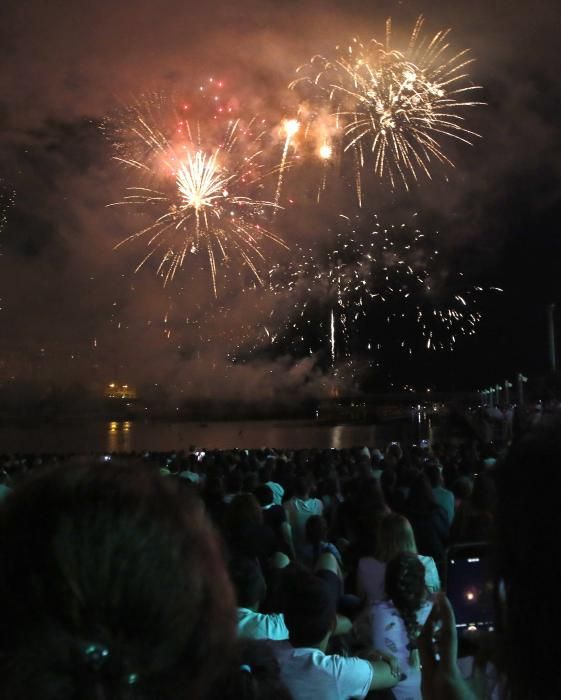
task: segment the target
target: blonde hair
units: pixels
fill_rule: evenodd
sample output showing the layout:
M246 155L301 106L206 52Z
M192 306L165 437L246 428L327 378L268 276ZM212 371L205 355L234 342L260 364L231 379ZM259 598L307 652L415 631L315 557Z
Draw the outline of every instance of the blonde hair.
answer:
M378 530L377 543L377 559L386 563L402 552L418 554L414 533L410 522L403 516L396 513L390 513L381 520Z

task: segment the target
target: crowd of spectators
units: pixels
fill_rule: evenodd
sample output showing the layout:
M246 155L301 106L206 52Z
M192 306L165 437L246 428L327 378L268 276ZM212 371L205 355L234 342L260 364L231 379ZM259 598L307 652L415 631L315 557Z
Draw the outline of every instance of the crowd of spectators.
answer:
M557 697L559 682L541 683L538 654L546 649L543 630L529 618L550 626L547 604L554 605L553 583L535 583L536 571L558 571L556 553L546 545L550 525L541 517L529 482L532 466L539 472L540 506L551 517L548 483L556 495L557 460L561 458L561 437L550 429L538 438L529 436L513 449L456 441L403 448L398 443L349 449L188 450L180 452L83 456L9 455L0 457L2 480L0 514L0 591L5 609L0 634L0 672L6 700L138 698L291 698L295 700L363 698L370 694L406 700L491 697L481 680L493 676L493 693L504 683L511 698ZM461 542L495 542L498 619L509 608L490 650L475 662L470 685L463 682L457 666L454 614L442 591L446 548ZM520 630L535 647L522 659L527 644L511 632ZM540 588L543 597L529 604L524 596Z

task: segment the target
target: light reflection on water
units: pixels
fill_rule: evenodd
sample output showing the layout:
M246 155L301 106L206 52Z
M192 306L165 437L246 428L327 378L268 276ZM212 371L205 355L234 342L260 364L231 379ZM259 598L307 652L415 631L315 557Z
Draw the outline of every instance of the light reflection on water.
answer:
M334 448L338 449L361 445L384 447L390 441L397 440L412 444L426 438L432 439L432 426L430 418L419 423L415 420L379 425L357 424L326 425L311 421L274 421L190 422L176 422L112 421L25 427L4 427L0 429L0 452L50 452L69 453L151 451L167 451L187 449L192 445L214 449L251 448L270 447L299 449L308 448Z
M108 425L107 440L107 452L129 452L133 451L133 425L132 421L110 421Z
M425 438L432 439L432 425L430 419L419 425L408 424L374 425L324 425L309 421L258 421L195 423L135 424L130 422L110 423L107 438L107 451L188 449L191 445L213 449L253 448L268 447L301 449L306 448L348 448L358 445L381 446L392 439L401 439L410 442Z

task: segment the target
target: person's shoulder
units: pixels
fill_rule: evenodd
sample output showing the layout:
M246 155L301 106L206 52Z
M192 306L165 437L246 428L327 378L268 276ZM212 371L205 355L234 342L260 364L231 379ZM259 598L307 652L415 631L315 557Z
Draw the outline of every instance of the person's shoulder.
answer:
M295 651L294 647L293 647L288 640L267 640L266 645L281 664L283 660L285 660L291 657Z
M369 662L363 659L356 657L347 657L336 654L325 654L318 650L314 650L310 657L311 663L315 666L323 669L337 676L343 671L349 671L364 666L364 668L371 666Z
M360 557L358 565L360 569L372 570L376 570L385 568L385 564L379 560L371 556Z
M282 614L271 613L269 614L261 614L261 615L258 621L258 629L261 637L270 640L277 640L281 641L288 640L289 632L287 628Z
M434 559L430 556L421 554L416 555L421 562L426 568L428 566L432 568L432 567L436 566Z
M432 609L434 602L431 597L422 604L418 611L416 615L418 624L424 625Z
M383 598L372 603L372 611L373 615L378 614L386 613L390 614L397 610L396 609L392 601L386 598Z
M335 558L340 560L341 559L341 555L336 545L330 542L324 542L321 547L322 553L325 552L333 554Z
M248 608L238 607L237 610L237 616L238 624L258 623L263 616L259 613Z
M356 657L346 657L338 655L324 655L322 659L318 657L314 660L319 661L319 667L326 674L333 678L336 683L338 688L339 696L344 698L353 697L365 697L371 685L374 671L372 664L367 660Z

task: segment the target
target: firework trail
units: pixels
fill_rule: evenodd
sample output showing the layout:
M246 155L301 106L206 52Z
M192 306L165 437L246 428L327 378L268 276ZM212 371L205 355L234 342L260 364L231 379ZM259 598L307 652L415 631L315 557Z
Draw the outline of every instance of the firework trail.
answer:
M331 358L332 366L334 366L336 361L336 333L335 316L335 312L332 308L330 315L330 336Z
M275 205L278 206L280 198L284 176L284 173L286 168L289 148L292 140L298 132L300 128L300 124L298 120L294 119L288 119L283 121L283 130L285 137L282 155L280 165L278 171L278 176L277 187L275 195Z
M433 162L454 166L443 150L442 137L449 137L468 144L479 135L464 126L463 109L484 103L471 99L472 92L482 88L470 82L467 69L474 59L469 58L469 51L451 52L448 37L450 30L440 31L428 40L422 33L423 21L422 15L416 22L407 48L402 52L391 48L391 21L387 22L385 43L373 39L365 45L356 38L346 47L337 47L333 57L314 56L309 63L297 69L303 74L290 84L291 88L303 88L308 99L319 104L317 113L328 103L337 120L341 120L344 136L342 145L343 151L352 153L358 197L360 204L361 174L367 161L372 160L372 169L379 178L387 178L393 188L400 183L406 188L422 174L430 178Z
M203 250L208 260L213 291L217 297L217 264L235 259L250 270L261 284L260 268L265 260L263 245L266 239L284 247L284 242L264 226L269 214L277 208L278 204L263 198L264 180L275 170L268 167L264 154L264 145L267 129L256 118L246 122L232 114L232 107L215 97L214 114L206 114L204 122L184 117L191 105L184 103L180 109L172 100L156 95L127 107L116 125L110 123L108 129L115 141L116 159L141 177L143 182L129 188L122 200L111 204L134 206L151 219L148 224L123 240L116 247L140 239L145 240L148 251L137 267L136 272L153 256L159 256L157 272L167 284L184 265L187 257Z

